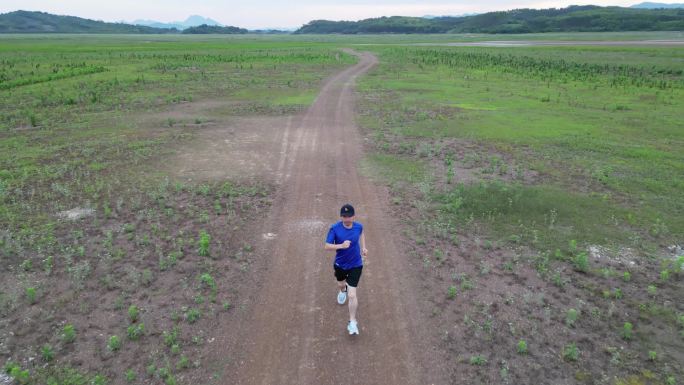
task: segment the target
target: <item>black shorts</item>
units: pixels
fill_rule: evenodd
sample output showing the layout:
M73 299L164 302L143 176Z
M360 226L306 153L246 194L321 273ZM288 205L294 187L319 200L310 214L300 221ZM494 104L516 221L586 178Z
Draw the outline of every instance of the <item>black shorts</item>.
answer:
M351 269L347 270L341 268L334 264L334 274L337 281L342 281L346 279L347 285L351 287L357 287L362 273L363 266L356 267Z

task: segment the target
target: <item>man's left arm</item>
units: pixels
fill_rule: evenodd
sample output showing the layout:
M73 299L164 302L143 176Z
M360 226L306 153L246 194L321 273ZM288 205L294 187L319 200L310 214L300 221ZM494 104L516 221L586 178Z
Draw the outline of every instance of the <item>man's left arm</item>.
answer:
M362 231L360 238L361 249L361 253L363 257L367 257L367 254L368 252L366 248L365 234Z

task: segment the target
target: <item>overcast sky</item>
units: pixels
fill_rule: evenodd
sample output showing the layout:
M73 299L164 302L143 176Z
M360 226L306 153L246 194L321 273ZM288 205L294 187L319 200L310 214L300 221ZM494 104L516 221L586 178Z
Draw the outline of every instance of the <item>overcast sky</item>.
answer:
M106 21L132 21L138 19L150 19L165 22L184 20L190 15L199 15L211 18L223 24L253 29L257 28L282 27L296 28L312 20L320 19L335 20L357 20L374 17L399 15L404 16L455 15L521 8L541 8L564 7L572 4L579 5L587 4L629 6L643 0L489 0L480 2L461 0L433 0L421 1L399 0L294 0L288 1L266 0L245 0L241 1L219 0L127 0L105 1L81 0L1 0L0 5L0 14L17 10L40 11Z

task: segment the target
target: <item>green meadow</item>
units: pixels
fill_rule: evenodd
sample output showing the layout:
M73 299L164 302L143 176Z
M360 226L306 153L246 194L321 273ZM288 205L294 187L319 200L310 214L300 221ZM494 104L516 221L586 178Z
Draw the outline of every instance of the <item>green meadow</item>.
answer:
M456 217L443 219L481 218L501 238L512 237L522 224L538 235L534 241L552 250L573 239L588 244L635 246L652 251L663 245L679 242L684 231L684 132L684 49L668 47L592 47L591 46L498 48L466 47L410 47L374 48L382 63L368 76L361 80L360 91L363 96L361 122L378 140L377 145L404 160L388 167L400 174L407 157L425 164L426 178L435 182L427 199L443 212L443 207L458 205L458 210L450 210ZM500 175L499 180L463 184L454 178L446 187L438 185L447 170L429 164L453 161L456 167L469 163L468 156L477 158L486 174ZM482 150L456 156L453 143L477 144ZM532 170L538 177L527 182L515 177L524 170ZM414 143L412 151L393 150L392 142ZM421 155L416 149L427 142L431 147ZM379 166L386 169L389 161L377 158Z
M309 105L315 97L320 82L328 74L353 62L353 58L329 47L297 42L284 42L259 39L225 39L178 36L60 36L4 36L0 45L0 91L3 102L0 106L0 195L3 199L0 211L0 221L11 229L20 227L38 216L44 225L42 213L59 211L87 201L97 205L112 199L112 170L127 174L130 166L142 164L163 149L165 143L187 139L192 132L179 133L173 126L184 122L171 120L156 123L167 128L155 131L140 125L143 114L164 111L176 105L211 98L228 98L232 101L230 114L244 114L295 112ZM203 117L186 117L191 123Z
M340 48L374 52L380 63L357 81L357 122L368 141L359 168L376 182L390 186L390 206L398 208L408 255L421 278L427 325L449 358L452 379L471 378L473 383L517 383L566 381L613 384L676 384L684 378L681 358L684 324L680 285L684 260L671 254L684 235L684 50L680 45L460 47L439 44L506 40L585 41L682 39L681 32L508 35L214 36L0 35L0 263L0 353L5 373L20 384L226 383L225 358L209 357L212 319L242 316L240 283L254 280L251 268L265 258L256 254L249 225L267 215L275 186L261 180L180 180L164 166L176 153L201 143L202 131L245 117L284 117L303 112L315 100L324 79L357 61ZM75 208L90 213L78 220L66 220L63 214Z
M447 353L452 383L491 383L664 384L679 384L683 377L684 310L680 303L684 257L681 252L684 218L684 48L649 46L576 46L469 47L368 45L381 63L359 81L358 121L369 143L360 171L390 188L390 201L404 236L406 252L416 268L427 325L439 338L438 345ZM603 36L609 40L623 39L625 35ZM550 35L549 41L573 38Z

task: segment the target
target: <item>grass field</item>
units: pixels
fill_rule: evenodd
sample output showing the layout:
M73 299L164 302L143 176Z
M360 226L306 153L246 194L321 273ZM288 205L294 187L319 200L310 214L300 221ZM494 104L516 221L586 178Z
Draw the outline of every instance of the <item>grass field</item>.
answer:
M387 184L425 286L421 288L430 327L450 357L452 383L498 383L675 384L684 382L684 308L681 300L684 239L684 48L567 46L501 48L417 46L411 44L500 40L629 40L682 39L681 33L628 33L614 34L331 36L114 36L24 35L0 36L0 262L0 357L6 374L22 384L225 383L221 358L206 357L213 319L243 316L241 284L248 280L255 260L253 226L267 215L275 186L261 179L185 180L173 176L164 165L181 149L195 143L202 130L240 116L289 116L302 111L314 100L324 78L356 61L338 48L374 51L381 63L358 82L358 123L370 141L360 168L378 183Z
M427 292L436 330L444 335L444 348L455 354L454 383L525 383L537 377L544 383L603 383L611 384L672 383L682 382L684 341L682 291L684 211L684 49L668 47L591 47L585 46L496 48L468 47L403 47L367 46L379 56L381 64L360 82L360 123L374 145L362 168L392 187L393 200L406 224L406 235L414 240L413 254L431 279Z
M253 222L266 215L273 187L268 181L248 179L212 181L176 179L162 166L176 150L194 141L197 133L227 117L294 114L311 104L324 78L356 60L335 49L297 42L189 37L109 36L61 36L9 36L0 38L0 258L4 267L0 276L0 356L7 373L19 383L43 384L138 383L145 381L195 383L221 380L221 368L201 359L211 335L206 332L209 319L241 310L240 283L247 279L254 256L252 239L244 236ZM168 111L220 100L224 105L209 117L205 112L177 114ZM65 219L70 214L86 216L76 220Z

